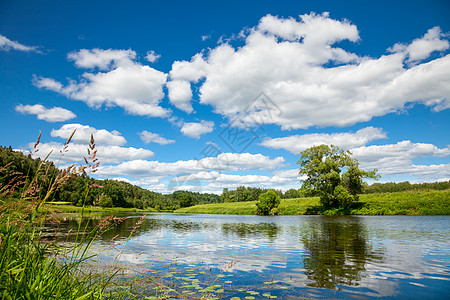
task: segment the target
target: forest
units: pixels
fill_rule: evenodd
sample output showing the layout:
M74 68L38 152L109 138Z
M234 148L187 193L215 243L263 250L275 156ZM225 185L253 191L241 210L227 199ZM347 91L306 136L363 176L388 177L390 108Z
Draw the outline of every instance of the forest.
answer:
M92 178L82 173L77 175L73 175L51 195L50 201L70 203L75 206L128 207L143 209L153 208L159 211L172 211L181 207L186 207L201 204L257 201L260 195L270 190L257 187L250 187L240 186L233 190L225 188L220 196L215 194L186 191L176 191L170 194L164 194L151 191L126 182L109 179L103 180ZM21 152L15 151L10 147L0 147L0 197L4 197L7 190L13 190L18 195L25 189L34 178L42 183L39 191L40 195L46 195L51 182L61 170L56 167L52 162L43 162L40 158L34 159L30 155L25 155ZM412 190L444 190L450 188L450 181L443 182L412 184L406 181L398 183L391 182L385 183L376 183L364 186L364 193L382 193ZM284 192L280 190L274 190L280 198L287 199L314 196L314 192L303 188L296 189L292 188ZM14 189L6 189L7 186L14 186ZM36 174L42 162L41 171Z

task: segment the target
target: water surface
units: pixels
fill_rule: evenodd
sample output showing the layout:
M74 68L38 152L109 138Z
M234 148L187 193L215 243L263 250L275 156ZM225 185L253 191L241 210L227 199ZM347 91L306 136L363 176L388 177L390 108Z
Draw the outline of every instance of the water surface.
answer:
M269 294L284 299L313 298L332 299L450 299L450 217L400 216L329 217L325 216L283 216L273 217L210 215L147 214L144 222L128 240L130 233L142 214L132 214L114 230L106 233L98 242L98 250L104 245L101 255L104 261L113 260L122 248L118 246L112 249L110 240L118 234L114 241L128 241L119 260L142 276L169 270L166 277L178 281L177 286L182 286L186 276L203 276L205 280L226 287L216 294L224 298L238 297L242 299L254 297L258 299L267 298ZM64 225L63 230L76 226L80 220L71 217ZM197 286L184 284L184 293ZM90 221L97 224L100 220L98 216Z

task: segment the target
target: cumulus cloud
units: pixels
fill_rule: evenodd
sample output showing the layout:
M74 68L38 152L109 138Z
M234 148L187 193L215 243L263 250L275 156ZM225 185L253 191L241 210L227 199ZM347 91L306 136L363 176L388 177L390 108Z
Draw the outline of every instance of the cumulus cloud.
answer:
M360 39L357 27L346 20L333 20L326 14L318 15L313 13L301 16L297 19L291 18L285 19L269 15L262 18L257 26L252 28L245 33L245 45L235 48L226 42L210 50L194 55L190 61L178 61L173 63L170 77L172 81L182 80L200 83L199 103L213 106L215 111L231 119L237 116L248 107L256 96L263 90L283 113L275 116L268 114L263 123L268 124L276 124L285 129L297 129L315 126L347 126L372 119L403 108L406 103L422 103L436 110L441 110L450 107L450 87L447 83L450 73L450 54L427 62L421 62L433 52L448 50L448 42L438 27L430 29L425 36L405 45L405 51L397 50L377 58L363 57L340 48L336 43L347 40L354 43ZM244 116L250 125L256 118L251 113ZM411 60L417 62L412 66L404 66Z
M157 143L161 145L165 145L175 143L175 140L173 140L167 139L163 137L156 133L154 133L147 131L143 130L145 131L140 132L139 135L142 141L147 144L150 143Z
M246 186L256 186L258 187L280 189L288 185L299 184L299 180L283 178L276 175L272 176L260 175L248 175L226 174L215 172L201 172L199 173L186 176L181 176L172 178L171 183L177 183L175 184L169 184L169 187L175 190L186 190L184 189L195 190L205 189L215 193L219 193L225 188L233 189L243 185Z
M198 139L201 135L212 132L214 127L214 123L215 122L202 120L200 123L194 122L189 122L183 123L183 124L180 130L184 135L189 137L192 138Z
M444 158L450 156L450 146L441 149L432 144L422 143L415 143L408 140L392 144L373 146L368 146L358 147L351 150L355 158L359 160L362 168L367 169L377 168L382 176L409 176L419 178L423 180L435 181L441 178L445 178L450 176L450 164L426 165L418 165L414 163L414 159L425 157L437 157Z
M0 34L0 50L7 51L12 50L28 52L36 52L40 53L40 52L36 46L27 46L20 43L16 41L13 41L4 36Z
M193 112L193 108L191 104L192 95L191 86L189 82L184 80L175 80L167 83L166 85L168 89L169 95L169 99L172 104L179 109L189 113Z
M388 138L386 134L381 128L369 127L361 129L354 133L343 133L321 134L313 134L295 135L278 138L267 138L260 143L260 145L270 148L277 149L284 149L294 154L298 154L302 151L310 147L323 144L331 145L332 144L343 149L349 149L365 145L372 140Z
M146 57L145 57L149 62L154 63L159 60L160 57L161 59L161 55L160 54L156 54L155 51L148 51Z
M69 60L72 60L78 68L93 68L97 67L102 70L106 70L110 69L115 66L125 65L131 63L136 57L136 53L131 50L115 50L109 49L105 50L101 49L95 49L89 50L85 49L81 49L81 50L69 53L67 56Z
M100 169L98 174L107 177L119 177L117 176L138 178L145 177L162 177L187 174L194 174L199 172L220 171L260 170L269 170L283 166L284 158L280 157L271 160L268 156L264 156L260 154L238 153L222 153L215 157L208 157L198 160L189 160L185 161L181 160L176 162L168 163L156 161L134 160L123 162L115 166L105 166Z
M35 86L39 88L44 88L48 90L56 92L60 92L63 91L63 85L59 82L53 79L49 78L38 77L34 75L32 81Z
M91 69L98 68L99 72L87 72L82 75L82 80L78 82L71 80L65 87L59 82L51 78L35 77L33 81L36 86L57 92L71 99L83 101L91 107L99 108L103 105L110 106L117 106L121 107L130 114L135 115L158 117L167 117L170 111L158 105L164 96L163 87L166 81L167 75L164 73L135 61L136 53L131 50L112 50L94 49L90 50L82 49L82 50L68 54L68 59L74 61L77 67Z
M76 131L72 139L76 142L88 144L90 141L91 133L94 137L95 143L101 145L107 145L122 146L127 143L126 139L122 136L120 132L116 131L108 131L104 129L98 129L91 127L87 125L77 124L65 124L59 129L54 129L50 132L52 137L58 137L62 138L66 140L70 137L74 130Z
M65 152L61 153L64 146L62 143L51 142L49 143L41 143L38 147L39 151L34 155L44 159L50 151L51 153L49 160L59 163L70 163L79 162L84 164L83 157L87 157L87 144L70 143ZM109 145L100 145L96 147L97 153L96 157L100 160L102 165L104 164L113 163L117 164L129 160L136 160L149 158L155 155L153 152L147 149L130 147L124 147ZM29 149L33 149L34 143L28 145Z
M24 105L20 104L15 107L15 110L23 114L29 114L36 115L39 120L43 120L49 122L61 122L69 120L74 118L77 116L69 110L59 107L47 108L42 105L37 104L35 105Z
M177 176L173 177L167 186L167 191L171 192L175 190L187 190L220 194L224 188L233 189L243 185L248 186L286 190L292 188L300 188L300 181L307 178L304 176L300 177L298 173L298 169L277 170L271 175L261 175L247 174L243 175L239 174L227 174L216 171L204 171L187 175Z
M440 27L436 26L428 30L428 31L423 37L413 40L409 45L405 44L399 43L393 46L390 50L393 52L403 52L407 57L407 62L416 62L428 58L432 52L437 51L443 51L449 49L449 42L445 40L445 36L441 31Z

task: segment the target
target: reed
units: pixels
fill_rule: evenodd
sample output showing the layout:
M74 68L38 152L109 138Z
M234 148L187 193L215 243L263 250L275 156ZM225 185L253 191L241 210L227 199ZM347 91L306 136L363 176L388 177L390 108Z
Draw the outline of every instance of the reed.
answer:
M28 182L23 181L21 174L5 174L12 178L9 182L0 187L0 298L5 299L103 299L108 295L114 297L118 293L110 288L112 280L118 271L118 267L112 268L106 272L92 266L94 254L90 250L94 242L99 235L113 226L115 222L102 221L91 231L86 234L81 227L75 232L76 238L75 243L67 243L68 236L64 237L45 231L45 223L56 223L60 221L45 208L44 204L51 200L52 196L67 180L71 176L80 172L93 171L97 167L99 162L95 158L95 144L92 136L90 148L91 152L89 157L94 163L76 168L72 165L66 169L51 175L46 161L49 155L41 162L33 179ZM61 152L62 156L74 133L72 133ZM40 134L32 152L36 153L40 138ZM0 171L1 177L6 170L4 166ZM15 190L20 187L20 191Z

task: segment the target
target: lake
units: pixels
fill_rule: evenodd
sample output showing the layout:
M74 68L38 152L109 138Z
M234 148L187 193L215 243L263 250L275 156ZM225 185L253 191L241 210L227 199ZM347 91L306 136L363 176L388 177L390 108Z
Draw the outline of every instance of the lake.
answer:
M450 216L342 216L338 217L318 216L279 216L273 217L214 215L146 214L146 219L136 231L129 237L134 225L144 215L137 213L132 215L113 230L107 232L93 246L100 254L102 264L109 265L115 258L130 271L124 278L137 278L137 287L141 281L141 290L150 295L156 293L152 286L145 287L144 281L151 277L174 289L173 295L191 297L202 293L228 299L265 299L272 297L285 299L450 299ZM60 229L64 232L76 226L80 220L69 216ZM92 215L89 222L99 223L100 215ZM115 242L127 243L114 247L110 246Z

